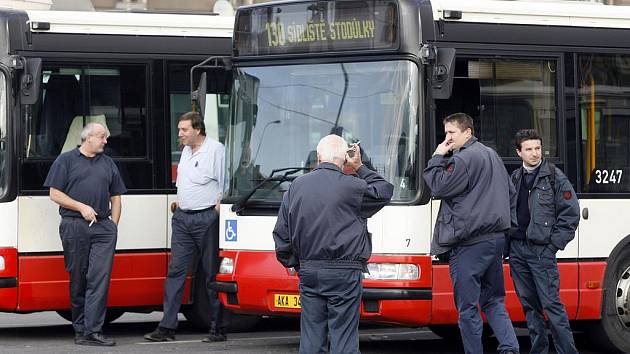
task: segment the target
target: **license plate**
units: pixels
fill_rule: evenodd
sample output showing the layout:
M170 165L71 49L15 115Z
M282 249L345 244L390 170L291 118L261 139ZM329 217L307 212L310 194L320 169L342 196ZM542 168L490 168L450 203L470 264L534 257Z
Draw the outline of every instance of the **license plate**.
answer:
M274 294L274 307L278 308L301 309L300 299L300 295L290 294Z

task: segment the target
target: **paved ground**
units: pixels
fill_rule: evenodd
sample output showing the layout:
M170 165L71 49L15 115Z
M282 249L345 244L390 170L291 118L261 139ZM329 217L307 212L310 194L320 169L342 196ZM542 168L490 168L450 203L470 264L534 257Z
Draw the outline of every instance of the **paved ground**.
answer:
M0 313L0 353L172 353L176 352L197 353L267 354L298 353L299 340L298 321L292 320L265 319L253 332L230 333L228 342L208 344L200 342L204 334L193 329L182 319L176 342L152 343L143 340L142 336L155 328L161 316L160 311L149 314L126 314L108 326L105 332L119 342L116 347L106 348L74 346L72 329L69 323L53 312L44 312L24 315ZM425 328L361 326L361 350L363 354L461 353L462 349L457 341L442 339ZM596 349L576 334L576 337L581 354L598 353ZM518 330L523 353L528 353L528 340L523 330ZM496 353L496 343L491 339L486 342L486 353Z

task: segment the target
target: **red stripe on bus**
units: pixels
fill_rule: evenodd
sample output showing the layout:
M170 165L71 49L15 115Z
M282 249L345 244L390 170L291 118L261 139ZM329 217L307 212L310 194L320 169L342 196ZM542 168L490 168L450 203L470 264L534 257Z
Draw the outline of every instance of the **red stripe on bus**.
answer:
M115 255L108 301L108 306L115 307L133 307L158 306L162 304L164 283L167 270L168 252L158 252L156 253L127 253ZM69 308L69 289L68 274L64 268L63 256L36 256L19 256L18 290L19 294L17 311L24 311L60 310ZM184 299L188 299L190 286L185 287Z
M14 248L0 248L0 257L4 257L4 270L0 270L0 278L12 278L17 276L17 250Z
M456 324L458 316L454 304L452 287L447 264L432 265L430 256L374 255L369 262L413 263L420 264L422 270L421 279L414 282L364 280L364 288L432 288L432 300L379 300L377 312L367 312L362 306L361 315L364 320L385 323L394 323L412 325L439 324ZM265 315L297 314L300 310L274 306L274 294L298 294L298 277L290 274L277 262L274 251L223 251L220 256L233 258L235 274L217 274L217 281L228 282L236 282L238 286L237 300L239 304L229 304L226 294L221 294L222 302L232 310ZM598 319L601 305L601 289L587 289L586 282L603 281L604 262L561 262L559 264L561 283L561 297L570 319ZM506 305L514 322L525 322L521 305L515 292L508 265L504 265L506 295Z
M602 285L606 262L559 262L561 289L561 299L565 307L570 320L576 320L599 319L602 299L602 289L589 289L586 284L590 281L599 281ZM434 265L433 270L433 287L432 324L457 324L457 314L454 304L452 285L447 265ZM506 303L512 322L524 322L525 320L521 305L515 292L512 279L509 274L509 267L506 263L504 268L506 295Z
M581 262L579 265L579 276L580 304L577 316L578 319L597 319L601 318L602 299L603 295L604 278L607 264L606 262ZM599 282L599 288L590 288L587 284L594 282Z
M299 313L299 309L281 308L274 306L274 294L298 294L298 276L290 274L277 260L274 251L223 251L220 256L233 258L235 274L220 274L216 276L217 281L238 283L238 305L229 304L225 293L220 294L221 299L227 308L248 313L285 315ZM361 319L385 323L395 323L413 325L425 325L430 318L431 300L379 300L377 312L369 312L361 305ZM381 281L365 279L363 283L364 288L391 288L398 289L429 288L432 282L431 265L431 258L427 256L395 255L373 255L369 262L396 263L408 263L420 265L421 270L420 279L413 281Z

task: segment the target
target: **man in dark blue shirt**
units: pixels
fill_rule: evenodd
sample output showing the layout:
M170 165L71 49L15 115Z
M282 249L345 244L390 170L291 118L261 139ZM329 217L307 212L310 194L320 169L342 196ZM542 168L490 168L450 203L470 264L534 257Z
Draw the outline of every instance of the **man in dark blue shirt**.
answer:
M75 333L75 343L80 345L113 346L116 342L102 334L107 305L107 297L117 236L117 227L121 213L121 195L126 192L126 188L118 170L112 159L102 153L108 137L106 128L98 123L90 123L81 131L81 146L60 155L53 164L43 186L49 187L51 200L60 205L59 211L62 218L60 226L60 235L64 252L65 269L70 273L70 292L72 316Z
M329 135L321 139L317 147L318 167L313 171L296 179L284 195L273 234L277 258L285 267L296 267L299 271L299 284L301 307L301 322L300 353L339 353L354 354L359 353L358 325L362 287L362 273L371 254L371 236L367 229L367 220L390 202L393 192L393 186L376 173L363 165L358 145L354 144L351 152L353 156L347 154L348 146L342 138L336 135ZM345 175L342 171L344 166L357 176Z

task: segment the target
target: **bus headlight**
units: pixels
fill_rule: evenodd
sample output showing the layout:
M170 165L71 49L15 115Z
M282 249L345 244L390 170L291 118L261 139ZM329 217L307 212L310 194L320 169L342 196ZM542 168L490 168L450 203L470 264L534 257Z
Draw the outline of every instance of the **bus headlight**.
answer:
M415 264L378 263L368 263L369 274L365 274L365 279L378 280L417 280L420 276L420 268Z
M219 274L232 274L233 272L234 266L233 259L231 258L226 257L221 260L221 263L219 269Z
M0 272L5 270L6 269L5 262L5 258L2 256L0 256Z

